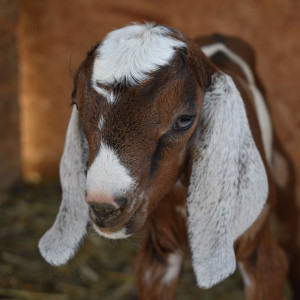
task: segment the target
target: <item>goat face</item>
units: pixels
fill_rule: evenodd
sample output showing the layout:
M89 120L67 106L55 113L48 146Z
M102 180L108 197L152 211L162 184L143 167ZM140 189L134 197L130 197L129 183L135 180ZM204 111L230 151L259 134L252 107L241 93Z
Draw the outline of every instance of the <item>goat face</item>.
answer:
M189 182L187 202L187 226L193 264L199 286L209 287L219 282L234 271L236 263L233 245L235 240L251 226L263 209L268 193L268 183L264 165L251 134L243 101L232 79L218 70L201 51L196 44L177 31L161 26L148 24L129 26L111 33L91 51L77 73L73 98L76 105L73 110L67 133L66 142L60 166L60 172L63 191L63 198L59 213L53 226L42 238L39 245L42 254L48 262L58 266L65 263L72 257L86 232L86 227L90 219L99 234L109 238L124 238L140 228L161 199L170 191L183 172L188 174Z
M178 178L187 162L187 155L192 145L189 141L195 128L199 115L203 94L201 89L188 69L187 62L182 59L182 49L176 49L174 53L174 57L171 63L150 74L147 79L142 82L132 86L122 82L112 86L97 85L102 89L101 93L93 93L90 97L91 83L89 70L82 66L77 77L77 87L74 93L83 129L88 142L90 153L88 164L86 191L87 195L86 200L90 206L91 218L98 233L113 238L125 236L134 232L143 224L149 212L153 210L159 201L172 187ZM95 64L95 59L102 59L93 53L85 64Z

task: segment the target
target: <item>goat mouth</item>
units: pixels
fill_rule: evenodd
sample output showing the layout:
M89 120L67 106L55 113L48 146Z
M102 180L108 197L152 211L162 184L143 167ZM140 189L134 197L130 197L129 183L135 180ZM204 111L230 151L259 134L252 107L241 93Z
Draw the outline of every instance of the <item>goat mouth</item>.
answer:
M121 228L117 230L113 231L101 228L94 223L93 226L95 230L99 235L109 239L121 239L129 237L131 235L126 233L126 228Z
M91 219L93 223L93 226L97 233L102 236L111 239L117 239L126 238L135 232L141 227L144 222L143 217L140 217L140 211L143 211L143 205L140 204L144 201L140 201L128 216L122 216L119 220L119 225L114 219L114 222L107 222L103 227L103 222L98 222L96 217L95 219L92 212L90 212ZM106 226L110 224L112 226Z

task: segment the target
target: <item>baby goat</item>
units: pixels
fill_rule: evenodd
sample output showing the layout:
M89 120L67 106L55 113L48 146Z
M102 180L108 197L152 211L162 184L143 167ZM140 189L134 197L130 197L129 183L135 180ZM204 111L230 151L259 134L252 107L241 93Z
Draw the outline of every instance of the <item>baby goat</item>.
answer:
M285 278L288 270L296 297L300 297L298 284L300 265L296 240L298 224L298 213L294 200L293 178L290 162L274 136L270 116L261 85L254 71L254 55L250 47L240 39L218 35L191 40L180 32L168 27L151 24L135 24L109 33L104 40L91 50L77 72L73 97L74 106L68 128L64 150L60 166L60 174L63 193L61 206L54 225L40 240L39 247L44 258L52 265L63 265L73 256L87 231L87 227L90 222L98 234L111 239L126 238L145 226L146 235L136 261L139 299L173 299L184 254L190 249L193 267L199 287L209 288L223 280L235 271L237 261L244 280L247 299L281 299ZM281 249L270 232L270 211L276 208L280 227ZM275 190L280 199L275 205Z

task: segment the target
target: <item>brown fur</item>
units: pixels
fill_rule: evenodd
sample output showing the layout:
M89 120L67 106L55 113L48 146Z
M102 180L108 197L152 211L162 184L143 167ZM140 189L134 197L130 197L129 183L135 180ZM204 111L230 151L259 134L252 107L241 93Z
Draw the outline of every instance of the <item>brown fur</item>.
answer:
M168 264L168 255L176 253L186 254L188 248L186 222L178 207L184 207L189 180L193 150L193 134L200 112L204 93L209 84L211 75L219 69L230 75L234 80L244 100L248 118L254 140L266 167L269 181L270 191L266 206L257 220L235 243L236 256L251 282L245 285L247 299L257 300L264 299L281 299L289 260L290 265L289 274L297 298L300 292L297 286L300 274L299 246L297 242L299 215L294 200L293 180L291 175L287 187L283 190L275 185L264 155L260 131L251 93L247 85L243 72L232 61L217 59L211 63L200 50L199 46L221 39L230 48L244 59L254 71L255 61L254 54L250 47L239 39L219 36L200 38L194 42L174 32L176 38L184 40L189 49L183 53L179 48L173 61L153 74L149 79L135 87L117 85L107 86L123 99L115 105L109 105L102 96L93 91L90 82L91 70L95 56L92 51L77 73L74 100L78 106L82 123L90 148L89 167L100 149L99 139L105 139L119 154L123 163L136 178L140 178L139 189L147 192L147 201L140 200L135 203L133 210L123 209L121 218L107 224L105 230L112 231L127 220L128 224L127 233L134 233L146 223L146 235L136 260L139 299L174 299L178 280L177 275L166 285L163 280ZM169 124L177 120L173 113L179 110L184 115L188 108L182 108L182 98L189 105L189 98L193 98L196 106L190 109L196 113L196 119L192 127L187 133L174 135L170 131ZM284 251L279 247L270 230L270 216L275 206L280 228L280 243ZM100 114L106 121L103 131L99 133L98 124ZM275 146L282 155L287 157L276 139ZM138 191L134 191L127 199L133 199ZM257 87L262 86L255 74ZM280 202L275 205L276 191Z
M178 279L177 275L170 283L166 284L162 281L168 267L168 256L173 253L179 253L183 255L187 250L187 236L185 224L185 217L176 209L185 206L184 200L186 195L186 190L179 187L174 187L168 195L162 199L158 207L149 217L146 235L141 248L136 259L135 264L139 289L139 299L173 299L175 296ZM150 271L149 277L145 278L146 271Z
M288 167L288 171L289 175L287 185L284 189L276 184L276 190L277 200L275 207L276 220L278 221L278 239L280 245L287 255L289 263L288 275L295 299L300 299L300 255L299 257L300 249L300 235L299 212L299 207L297 206L295 192L295 174L293 166L290 159L287 155L284 149L280 144L277 135L274 136L274 149L280 153L286 160Z

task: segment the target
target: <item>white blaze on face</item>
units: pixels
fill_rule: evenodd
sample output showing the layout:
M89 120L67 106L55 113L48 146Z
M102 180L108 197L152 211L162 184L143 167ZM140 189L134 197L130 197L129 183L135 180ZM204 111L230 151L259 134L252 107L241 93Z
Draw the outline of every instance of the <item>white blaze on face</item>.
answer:
M94 62L92 78L92 86L98 93L104 95L111 104L116 99L104 89L98 86L98 83L106 85L122 81L128 84L133 85L144 80L148 77L148 73L155 71L161 66L167 65L173 57L177 48L182 48L186 46L185 43L170 36L171 30L163 26L156 26L152 24L136 24L110 32L96 50L97 55Z
M113 197L119 196L133 187L135 183L134 179L130 176L129 171L122 164L116 152L110 147L103 143L102 143L99 151L96 157L88 171L87 176L86 190L88 194L104 194L102 193L109 195Z

